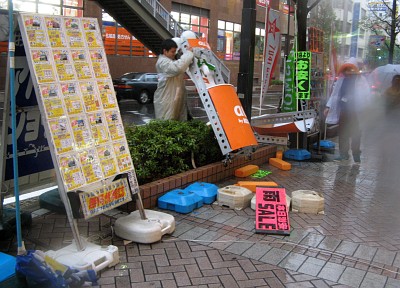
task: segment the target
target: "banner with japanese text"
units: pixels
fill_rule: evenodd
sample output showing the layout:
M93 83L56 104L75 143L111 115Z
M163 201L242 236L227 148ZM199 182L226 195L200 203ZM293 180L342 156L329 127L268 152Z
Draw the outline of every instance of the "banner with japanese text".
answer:
M285 67L284 90L284 94L281 106L281 112L292 112L297 111L297 99L295 83L296 67L296 53L292 50L289 55L287 59Z
M297 98L301 100L309 100L311 95L311 87L310 83L311 73L311 52L309 51L298 51L297 54L296 73L297 93Z
M268 7L266 10L266 24L265 28L266 34L266 38L264 50L264 57L263 62L264 62L262 74L262 80L260 100L260 107L262 106L263 100L267 93L270 81L273 74L277 59L277 55L281 44L280 19L279 18L280 12L273 10Z

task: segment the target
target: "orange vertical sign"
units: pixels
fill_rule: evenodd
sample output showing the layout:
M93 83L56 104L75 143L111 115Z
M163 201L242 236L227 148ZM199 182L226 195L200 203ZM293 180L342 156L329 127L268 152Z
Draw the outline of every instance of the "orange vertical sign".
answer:
M258 145L253 131L251 127L233 86L229 84L221 84L207 89L219 116L220 121L230 145L231 149L234 150L248 146Z

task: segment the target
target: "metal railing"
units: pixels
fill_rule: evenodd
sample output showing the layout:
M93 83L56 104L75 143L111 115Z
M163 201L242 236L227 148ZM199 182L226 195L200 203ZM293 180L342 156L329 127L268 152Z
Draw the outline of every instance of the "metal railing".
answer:
M179 37L185 29L170 15L169 11L164 8L159 1L155 0L137 0L157 21L175 37ZM226 65L213 53L214 62L218 65L221 72L223 78L226 83L230 83L230 71Z

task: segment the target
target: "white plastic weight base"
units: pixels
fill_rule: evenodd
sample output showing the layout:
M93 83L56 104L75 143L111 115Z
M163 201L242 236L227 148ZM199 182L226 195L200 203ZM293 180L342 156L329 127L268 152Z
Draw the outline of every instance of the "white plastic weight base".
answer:
M119 263L119 258L118 247L113 245L105 246L100 246L89 242L83 241L84 245L86 248L82 251L78 251L74 239L72 244L65 247L56 251L50 250L45 253L45 254L63 264L75 269L82 270L92 269L97 272L105 268L114 266Z
M162 212L150 210L144 210L147 219L143 220L140 215L139 211L135 211L127 216L118 218L114 225L114 230L115 234L121 238L135 242L140 243L148 244L153 243L160 241L164 234L170 234L174 232L175 228L175 218L171 215Z

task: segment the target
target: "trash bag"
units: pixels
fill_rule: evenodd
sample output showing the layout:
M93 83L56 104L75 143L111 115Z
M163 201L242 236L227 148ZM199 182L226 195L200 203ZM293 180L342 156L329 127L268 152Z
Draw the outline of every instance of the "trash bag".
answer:
M24 276L29 287L39 288L70 288L97 285L97 278L94 270L84 270L80 271L76 269L72 269L69 267L60 263L46 255L43 251L37 250L28 250L25 255L18 255L16 258L16 271L19 277Z

